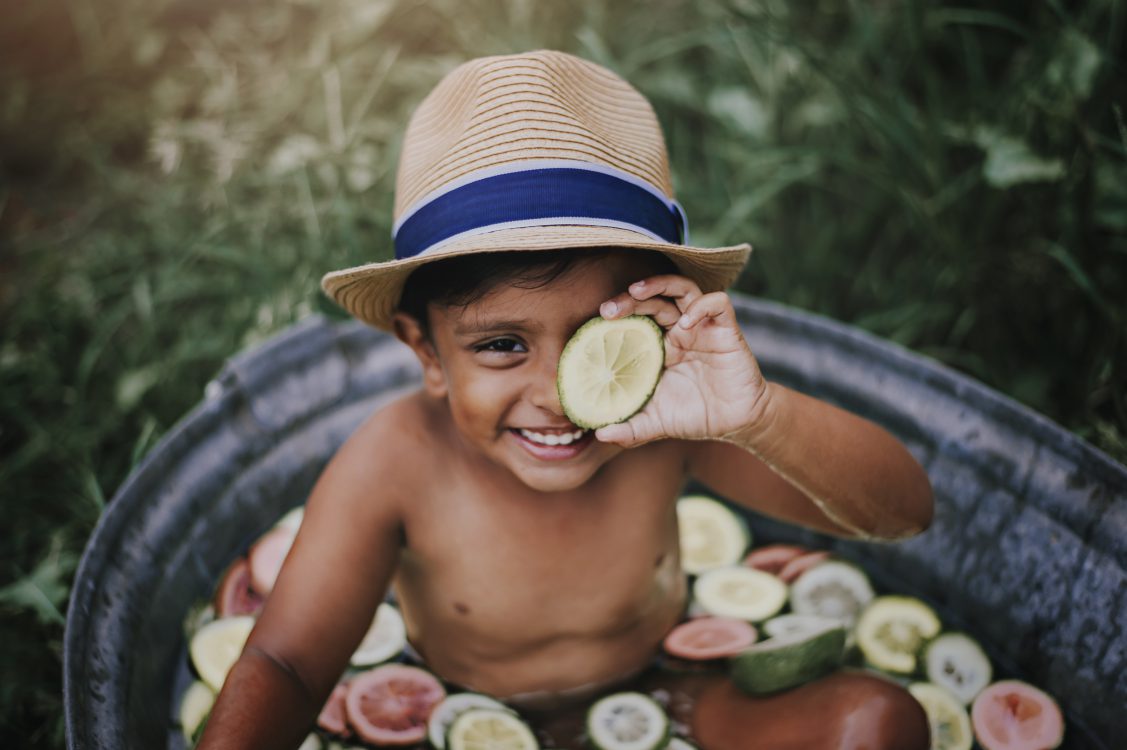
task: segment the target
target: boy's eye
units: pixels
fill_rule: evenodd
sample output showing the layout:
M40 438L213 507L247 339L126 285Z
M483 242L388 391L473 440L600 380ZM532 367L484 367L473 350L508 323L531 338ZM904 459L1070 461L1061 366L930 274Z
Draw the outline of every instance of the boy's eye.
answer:
M523 353L527 351L522 342L512 338L498 338L475 345L474 350L476 352L519 353Z

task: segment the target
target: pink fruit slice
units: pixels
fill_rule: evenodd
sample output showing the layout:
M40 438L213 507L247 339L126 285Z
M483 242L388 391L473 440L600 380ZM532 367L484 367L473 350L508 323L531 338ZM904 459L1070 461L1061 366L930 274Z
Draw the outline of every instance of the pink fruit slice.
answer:
M260 595L267 596L272 590L295 536L293 531L284 527L277 527L260 538L251 549L248 555L252 585Z
M798 579L801 575L830 557L830 552L826 551L812 551L795 558L787 563L778 573L778 577L785 583L789 584Z
M772 544L751 551L744 559L743 565L777 576L788 562L808 552L806 548L797 545L777 544Z
M971 713L972 724L977 740L987 750L1048 750L1058 747L1063 738L1064 724L1060 709L1051 697L1034 686L1018 680L1006 680L991 684L975 698Z
M428 720L434 708L445 696L445 691L439 681L430 673L418 668L397 664L380 666L353 678L349 685L346 701L346 713L349 723L361 739L375 744L394 745L408 745L423 741L427 735Z
M218 617L225 617L257 614L265 600L252 588L249 564L245 558L238 558L226 571L217 590L215 601L215 608Z
M755 642L757 638L757 632L749 622L730 618L709 616L690 620L675 627L667 636L663 645L665 650L673 656L684 659L697 661L724 658L737 654Z
M346 697L348 693L348 683L341 683L336 686L322 709L317 719L317 726L332 734L344 737L350 736L351 732L348 726L346 716Z

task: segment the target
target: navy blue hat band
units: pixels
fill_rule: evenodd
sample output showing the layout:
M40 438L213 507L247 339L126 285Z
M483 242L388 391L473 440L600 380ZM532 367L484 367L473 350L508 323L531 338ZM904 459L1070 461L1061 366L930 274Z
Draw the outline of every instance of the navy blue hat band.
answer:
M542 167L526 163L515 165L508 171L491 170L484 175L468 179L420 202L403 215L394 232L396 259L415 257L453 238L506 228L573 224L622 228L641 233L655 240L680 245L687 241L686 221L681 207L652 186L633 176L605 166L574 162L544 162Z

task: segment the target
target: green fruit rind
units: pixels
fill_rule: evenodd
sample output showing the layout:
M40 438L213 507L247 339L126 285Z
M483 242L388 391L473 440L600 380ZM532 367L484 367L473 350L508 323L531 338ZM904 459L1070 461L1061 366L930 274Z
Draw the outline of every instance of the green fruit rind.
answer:
M840 664L844 654L846 629L838 623L811 634L769 639L751 646L732 659L730 669L732 680L740 690L751 695L764 695L792 688L818 678L836 669Z
M638 692L620 692L605 697L593 704L587 712L586 725L588 740L595 750L659 750L666 747L671 737L671 723L666 713L658 703L648 696ZM643 736L632 740L624 740L612 735L615 716L627 711L638 712L651 722ZM628 721L632 726L637 724Z
M657 388L664 366L664 335L662 329L648 316L632 315L620 319L608 320L598 317L593 318L579 327L566 344L560 356L557 372L557 391L564 413L572 423L583 429L596 429L612 424L624 422L645 407ZM652 372L643 374L650 376L638 387L632 388L629 394L618 399L623 404L609 411L584 402L581 379L582 370L574 368L584 355L581 349L591 343L595 335L604 337L616 328L637 330L639 325L646 326L653 334L655 361L656 367L651 367Z

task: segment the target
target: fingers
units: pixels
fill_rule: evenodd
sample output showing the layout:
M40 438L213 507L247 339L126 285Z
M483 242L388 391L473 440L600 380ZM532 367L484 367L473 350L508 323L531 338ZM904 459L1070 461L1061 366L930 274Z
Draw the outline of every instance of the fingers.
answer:
M628 448L635 447L662 437L659 423L655 417L644 410L626 422L604 426L595 431L595 436L599 441L611 443Z
M641 280L631 285L626 292L622 293L603 303L599 311L605 319L614 319L634 314L648 315L654 318L659 325L666 328L672 327L692 304L701 297L701 291L697 285L686 277L675 275L660 275Z
M677 322L677 327L686 330L690 330L706 320L710 320L722 325L736 325L735 313L728 295L723 292L714 292L700 297L687 309Z

